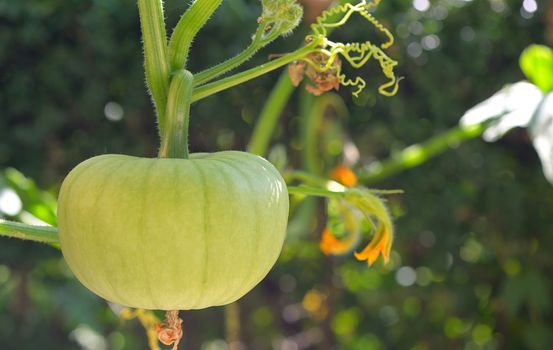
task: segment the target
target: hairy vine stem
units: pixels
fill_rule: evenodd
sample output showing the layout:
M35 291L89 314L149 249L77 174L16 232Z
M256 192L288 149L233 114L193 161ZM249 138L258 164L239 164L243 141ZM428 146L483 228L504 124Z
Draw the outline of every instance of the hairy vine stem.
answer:
M245 71L238 73L227 78L222 79L215 82L204 85L195 89L192 95L192 102L195 102L209 96L224 90L238 85L272 71L281 67L308 54L317 50L318 42L312 42L307 45L291 53L269 62Z
M58 232L56 228L51 226L39 226L31 225L0 219L0 235L10 237L44 243L55 244L59 244Z
M205 24L209 18L222 2L222 0L197 0L192 3L188 9L180 19L175 27L170 39L168 49L170 66L172 71L186 69L188 56L193 39L199 31Z
M194 86L200 86L233 69L240 65L252 57L255 53L278 37L281 33L275 33L267 40L262 40L262 36L265 30L266 25L263 21L258 27L251 44L246 49L235 56L217 65L195 74L196 78L194 82Z

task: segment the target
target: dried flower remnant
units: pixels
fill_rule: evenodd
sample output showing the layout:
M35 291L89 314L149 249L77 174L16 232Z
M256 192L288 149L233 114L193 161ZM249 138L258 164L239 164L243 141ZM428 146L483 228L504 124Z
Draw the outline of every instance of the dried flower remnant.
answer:
M298 87L305 76L311 82L305 85L306 90L316 96L333 89L338 90L340 85L340 79L341 61L336 55L334 58L329 68L325 68L329 59L324 53L318 52L308 54L304 59L289 64L288 69L289 75L294 86Z
M180 341L183 335L182 326L182 320L179 318L177 309L172 311L167 311L166 314L165 319L161 324L156 324L156 328L157 334L159 341L165 345L173 345L172 350L177 350Z

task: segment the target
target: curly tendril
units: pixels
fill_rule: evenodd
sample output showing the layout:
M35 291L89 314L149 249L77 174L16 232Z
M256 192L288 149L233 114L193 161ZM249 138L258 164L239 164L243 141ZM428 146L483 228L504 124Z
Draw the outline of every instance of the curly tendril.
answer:
M341 62L338 58L339 56L354 68L359 69L371 59L378 61L382 72L389 81L379 86L378 92L385 96L394 96L397 92L399 83L402 78L396 77L394 70L398 62L392 59L383 51L393 45L394 38L390 31L386 28L373 16L368 11L379 4L381 0L376 0L369 2L363 0L355 5L348 3L324 11L311 26L312 34L305 37L308 43L316 42L318 46L316 60L313 53L301 59L301 63L295 62L296 67L301 67L302 62L321 75L331 75L339 85L350 86L356 88L352 93L357 98L366 86L366 82L362 77L348 78L341 70ZM357 43L338 43L328 40L329 29L337 28L347 23L353 14L358 14L373 26L386 37L386 41L378 45L368 41ZM333 88L337 89L337 86L326 84L325 86L307 87L309 91L327 91ZM300 73L310 71L304 68L295 70L296 75L293 81L297 86L303 77ZM311 77L306 73L313 83L318 84L310 78L317 75L311 72ZM333 80L327 76L325 81Z

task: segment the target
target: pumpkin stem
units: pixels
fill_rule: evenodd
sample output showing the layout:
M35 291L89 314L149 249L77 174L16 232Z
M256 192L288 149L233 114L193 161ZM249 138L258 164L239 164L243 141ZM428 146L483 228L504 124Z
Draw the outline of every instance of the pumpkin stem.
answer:
M161 145L158 156L161 158L189 158L188 143L188 131L190 111L190 106L192 97L193 81L193 74L186 70L178 70L173 74L169 88L166 110L165 123L161 138Z
M171 310L166 312L165 316L165 320L160 324L156 324L156 328L159 341L165 345L173 345L172 350L178 350L178 345L183 335L182 326L182 320L178 317L179 310Z

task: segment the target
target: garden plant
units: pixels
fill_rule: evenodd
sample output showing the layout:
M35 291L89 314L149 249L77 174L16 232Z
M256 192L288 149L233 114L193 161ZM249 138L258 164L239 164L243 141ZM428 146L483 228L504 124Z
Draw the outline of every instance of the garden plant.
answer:
M395 37L379 15L380 0L341 1L311 16L309 0L304 2L305 9L295 0L263 0L251 5L258 13L252 20L256 27L246 48L228 58L216 56L216 63L207 69L194 53L209 40L201 36L218 8L231 9L221 0L197 0L188 5L169 32L162 0L137 0L147 87L153 107L149 127L159 139L156 153L125 155L125 147L74 158L75 165L55 191L44 191L15 169L7 170L2 178L0 201L0 235L47 244L33 249L61 251L68 271L91 292L105 300L117 320L139 319L148 341L125 344L112 339L110 348L145 347L160 349L159 342L174 349L185 347L189 327L211 328L205 321L192 325L180 310L203 309L224 306L224 328L216 336L226 338L225 345L207 344L207 348L266 348L267 345L243 344L239 303L256 287L274 289L274 281L264 279L272 269L288 268L295 258L310 260L315 255L337 270L331 274L321 272L303 296L301 310L324 329L324 335L306 332L301 339L283 341L274 348L329 348L374 349L382 347L377 337L355 338L353 329L363 316L358 310L367 300L348 301L342 309L331 310L331 290L345 288L354 293L382 279L378 275L397 270L395 277L400 286L442 284L445 274L425 268L400 267L402 254L410 255L406 245L392 253L392 243L403 239L402 229L395 229L393 217L403 218L402 200L430 208L416 220L431 222L432 207L441 205L424 194L410 191L409 183L391 182L376 190L373 185L417 166L467 140L483 135L486 141L496 141L517 127L526 127L547 179L553 182L553 115L548 93L553 89L553 52L546 46L531 45L520 57L521 69L530 81L504 86L487 101L481 95L473 103L483 101L463 114L459 125L392 154L388 160L362 162L372 155L349 139L347 125L352 108L348 101L363 107L394 101L412 77L399 75ZM204 144L205 152L189 152L203 135L195 120L218 117L205 115L205 110L227 111L225 106L194 109L203 100L223 103L217 96L249 84L257 77L274 86L261 97L260 113L242 147L224 146L224 133L215 140L217 146ZM512 318L522 307L530 313L531 325L522 338L535 349L549 340L546 330L550 315L549 284L534 266L521 272L521 261L507 256L502 266L511 279L501 287ZM497 292L482 281L473 288L484 310L480 320L466 321L450 315L442 329L453 342L469 337L467 348L494 347L506 340L490 329L501 326L492 320L489 299ZM297 112L302 122L292 118L288 125L300 138L282 141L282 118L297 86ZM482 245L471 232L459 252L464 262L477 263L482 255ZM105 340L82 329L71 334L83 348L106 349ZM282 275L277 284L284 294L294 289L302 277L301 269ZM407 294L402 311L413 318L422 311L419 300ZM384 323L396 324L397 311L383 307L378 311ZM435 245L435 234L423 229L419 239L425 249ZM446 343L430 338L408 348L424 349ZM279 40L291 43L284 49L267 53L266 47ZM255 323L270 324L262 310L250 312ZM120 115L118 104L106 104L104 111L107 117ZM539 234L551 216L544 213L534 227ZM532 300L519 285L534 286L536 294ZM301 320L305 316L282 312L284 320ZM467 208L455 212L458 217L477 215ZM21 202L22 209L2 205L2 197L5 203ZM482 230L483 222L475 220L473 231ZM445 255L446 266L451 266L453 257ZM419 13L422 5L416 1L412 4ZM399 340L388 346L407 346ZM541 208L552 207L547 198ZM240 113L248 120L247 107ZM301 25L304 16L312 22ZM436 38L428 35L426 45Z

